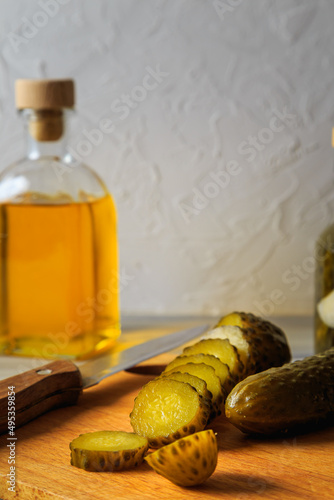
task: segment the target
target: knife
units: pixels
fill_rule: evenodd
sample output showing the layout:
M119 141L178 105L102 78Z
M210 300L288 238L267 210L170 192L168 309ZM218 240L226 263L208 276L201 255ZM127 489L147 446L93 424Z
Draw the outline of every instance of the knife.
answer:
M207 324L192 328L159 337L118 352L110 352L86 362L79 367L71 361L65 360L58 360L26 372L8 378L0 382L0 434L19 427L46 412L59 407L75 404L82 390L97 384L103 379L157 355L173 349L187 342L200 335L209 328Z

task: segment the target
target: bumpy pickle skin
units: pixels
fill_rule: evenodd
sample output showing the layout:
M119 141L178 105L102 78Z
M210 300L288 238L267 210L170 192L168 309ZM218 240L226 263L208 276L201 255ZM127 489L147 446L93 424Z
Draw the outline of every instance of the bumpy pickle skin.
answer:
M130 415L131 424L135 432L139 435L144 436L148 439L150 447L155 448L161 447L185 436L202 430L206 427L210 414L210 408L207 401L198 394L197 392L190 384L166 378L165 376L154 380L145 385L139 393L135 400L133 409Z
M240 328L243 338L248 344L248 358L245 352L246 360L242 379L252 374L260 372L272 367L278 367L291 361L291 353L287 338L282 329L272 323L257 316L251 313L239 312L234 312L221 318L216 325L215 328L227 326L235 326Z
M225 412L229 421L243 432L268 435L291 432L302 432L312 430L324 424L334 424L334 348L323 353L267 370L250 376L236 385L227 398L225 405Z
M148 449L148 440L145 438L136 434L119 431L98 431L96 432L82 434L70 442L71 458L71 465L92 472L111 472L130 469L135 467L141 464Z
M217 464L218 449L216 437L213 431L210 429L190 435L160 449L146 456L145 461L158 473L178 486L187 487L195 486L201 484L209 478L213 473Z

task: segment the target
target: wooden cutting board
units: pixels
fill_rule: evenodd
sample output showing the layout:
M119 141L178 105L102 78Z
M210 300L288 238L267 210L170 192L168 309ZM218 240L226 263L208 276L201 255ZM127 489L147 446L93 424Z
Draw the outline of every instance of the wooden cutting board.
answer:
M16 477L15 493L9 492L7 482L9 449L7 435L0 436L0 500L18 499L23 500L62 500L151 499L201 499L218 498L234 500L259 499L334 499L334 428L294 437L262 440L248 437L230 425L224 417L219 417L210 425L217 434L220 456L216 470L206 483L199 487L188 489L180 488L157 474L145 463L135 470L118 473L88 473L70 465L69 442L81 433L103 430L117 430L132 431L129 418L134 399L143 385L155 376L146 374L152 365L164 365L182 351L180 347L170 353L159 356L142 364L145 374L122 372L83 392L76 406L59 409L42 416L16 431L15 461ZM128 325L128 330L123 332L119 348L125 348L153 337L201 324L195 321L171 322L157 326L143 325L139 328L137 319L133 326ZM305 341L303 328L303 346Z
M219 449L219 458L216 470L209 480L200 487L184 489L174 485L156 473L145 463L136 470L117 473L91 473L80 470L70 465L69 442L81 433L99 430L118 430L131 431L129 416L135 397L142 386L154 376L122 372L113 376L94 387L85 391L79 399L79 405L56 410L42 416L16 431L16 479L15 494L8 491L6 482L9 471L8 457L9 453L7 435L0 436L0 496L1 500L18 499L26 500L35 499L51 500L64 499L96 500L115 499L202 499L211 498L234 499L334 499L334 428L323 430L310 434L293 437L261 440L248 437L230 425L223 416L217 419L210 425L217 434ZM160 356L156 362L162 362Z

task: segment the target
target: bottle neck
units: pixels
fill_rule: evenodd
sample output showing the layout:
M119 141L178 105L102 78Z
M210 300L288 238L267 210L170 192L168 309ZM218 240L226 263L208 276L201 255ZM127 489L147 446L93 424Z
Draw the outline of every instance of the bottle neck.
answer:
M72 111L66 110L40 110L26 109L22 111L25 122L27 133L27 157L32 160L48 157L54 159L64 159L66 155L67 137L67 126L68 114Z

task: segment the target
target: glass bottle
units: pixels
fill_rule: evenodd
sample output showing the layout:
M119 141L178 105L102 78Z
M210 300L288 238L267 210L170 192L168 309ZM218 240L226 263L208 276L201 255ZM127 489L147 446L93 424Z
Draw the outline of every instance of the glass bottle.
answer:
M90 168L70 156L66 142L67 119L74 105L74 82L70 80L17 80L16 85L16 104L27 126L28 151L26 157L6 169L0 176L0 223L1 245L0 276L1 280L0 299L0 347L4 353L49 358L87 358L112 346L120 333L118 297L118 278L116 216L114 203L103 182Z
M334 346L334 224L326 228L319 237L316 243L315 255L317 263L315 273L315 353L322 352ZM334 127L332 133L332 147L334 147Z

